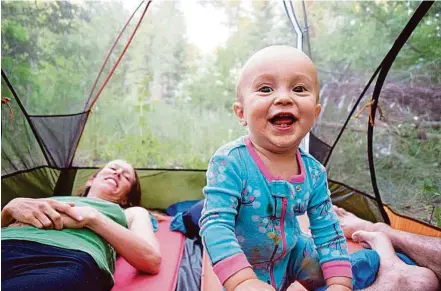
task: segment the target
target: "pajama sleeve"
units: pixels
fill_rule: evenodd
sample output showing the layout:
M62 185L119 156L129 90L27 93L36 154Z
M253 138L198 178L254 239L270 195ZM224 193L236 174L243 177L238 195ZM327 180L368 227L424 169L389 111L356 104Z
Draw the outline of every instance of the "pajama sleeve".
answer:
M213 266L214 271L218 277L222 284L231 276L250 265L237 240L235 233L235 221L243 187L243 182L238 153L233 152L226 155L215 155L210 160L207 172L207 184L203 190L205 197L205 202L199 222L200 226L200 233L204 247L207 252Z
M333 277L347 277L352 278L352 274L347 245L346 240L344 236L337 217L333 208L328 187L326 171L324 167L316 162L317 164L310 172L313 182L313 190L309 202L307 211L310 222L310 227L313 239L318 251L321 266L325 279Z

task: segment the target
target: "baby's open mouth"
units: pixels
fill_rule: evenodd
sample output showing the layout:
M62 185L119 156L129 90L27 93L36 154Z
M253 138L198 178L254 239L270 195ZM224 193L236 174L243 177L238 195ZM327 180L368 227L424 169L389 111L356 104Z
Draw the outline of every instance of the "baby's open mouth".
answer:
M269 120L271 124L277 127L284 128L290 127L297 119L296 118L293 114L289 113L280 113L278 114L277 114Z

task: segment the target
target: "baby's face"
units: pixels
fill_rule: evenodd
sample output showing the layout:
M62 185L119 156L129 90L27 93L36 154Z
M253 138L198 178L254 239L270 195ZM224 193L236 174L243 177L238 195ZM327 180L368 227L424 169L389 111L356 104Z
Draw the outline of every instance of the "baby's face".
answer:
M234 106L234 111L243 124L248 124L251 140L256 144L272 152L280 153L295 149L299 146L302 139L311 129L319 113L321 108L317 101L319 87L316 70L309 58L301 52L291 47L279 46L266 48L253 55L244 67L238 86L238 100Z

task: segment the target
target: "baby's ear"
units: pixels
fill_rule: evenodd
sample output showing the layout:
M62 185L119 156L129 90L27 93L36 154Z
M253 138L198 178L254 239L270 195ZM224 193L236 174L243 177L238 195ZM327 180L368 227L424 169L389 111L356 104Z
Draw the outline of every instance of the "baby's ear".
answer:
M241 102L237 101L233 104L233 110L235 114L239 119L240 122L242 126L246 126L247 124L245 117L244 111L243 109L243 105Z
M321 104L317 104L315 110L315 120L317 119L321 112Z

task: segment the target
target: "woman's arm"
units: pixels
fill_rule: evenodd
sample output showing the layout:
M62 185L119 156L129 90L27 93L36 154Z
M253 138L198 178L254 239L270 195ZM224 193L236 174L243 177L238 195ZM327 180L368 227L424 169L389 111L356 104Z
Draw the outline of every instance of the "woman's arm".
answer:
M159 243L155 235L153 226L151 222L151 218L150 215L155 216L145 209L141 207L132 207L124 210L128 221L129 229L133 231L137 235L138 235L148 241L148 242L160 255L160 248ZM165 215L160 218L165 219Z
M161 256L159 248L159 244L155 236L148 211L140 207L135 207L124 210L128 221L129 229L120 225L93 208L85 207L78 207L75 209L84 208L94 209L91 215L87 215L87 221L84 226L87 227L102 237L129 263L139 271L155 274L159 272L161 261Z

